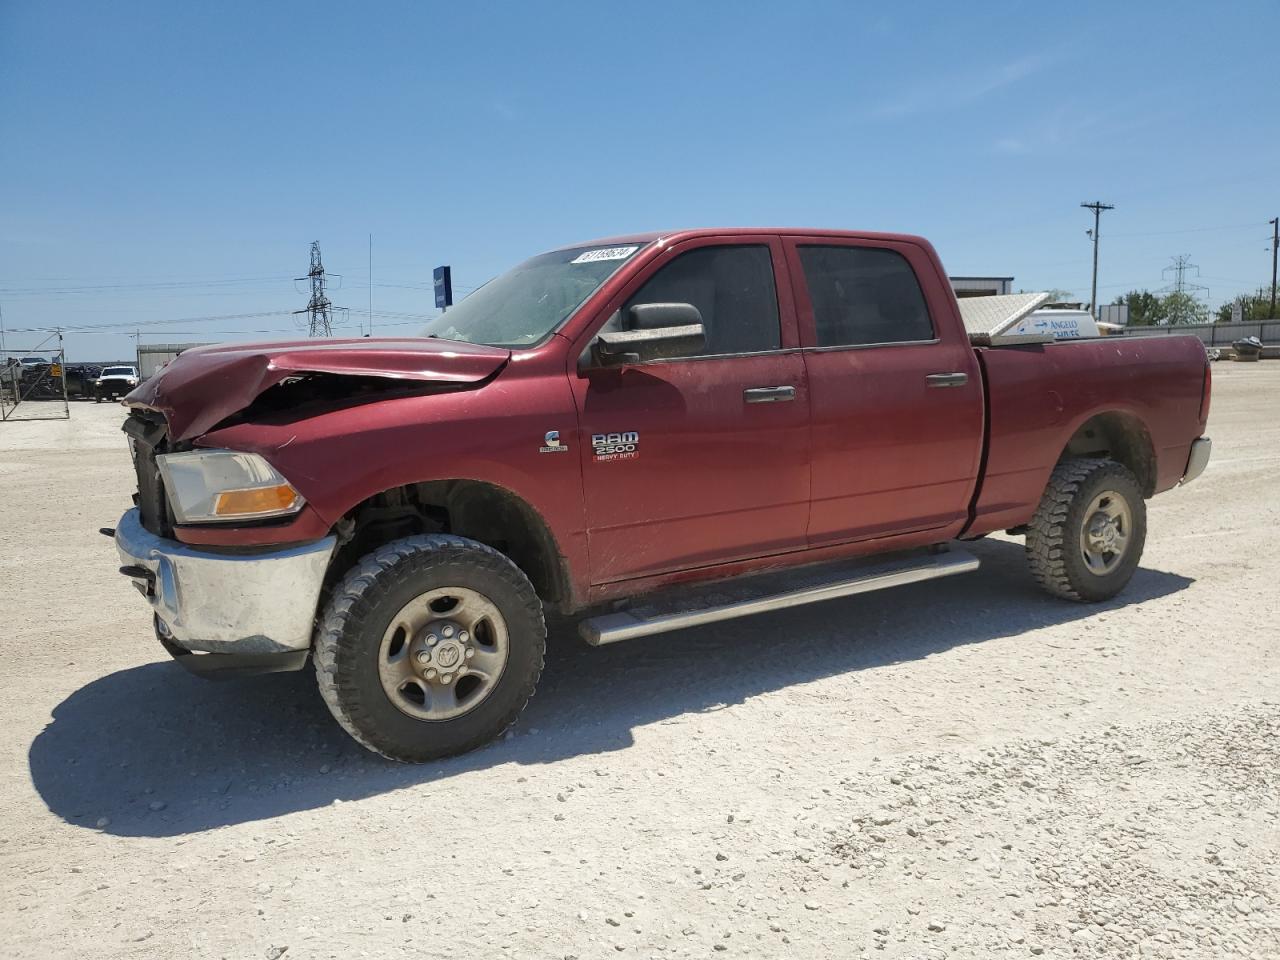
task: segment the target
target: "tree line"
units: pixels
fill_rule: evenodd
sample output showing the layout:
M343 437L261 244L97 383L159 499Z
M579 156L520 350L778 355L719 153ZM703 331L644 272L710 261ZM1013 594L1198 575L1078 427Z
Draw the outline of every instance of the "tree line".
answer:
M1238 298L1243 302L1243 320L1248 323L1269 319L1271 302L1270 287L1259 287L1256 292L1225 302L1214 311L1191 294L1174 291L1163 295L1146 290L1135 290L1115 298L1114 303L1128 305L1128 325L1133 326L1160 326L1232 321L1232 307Z

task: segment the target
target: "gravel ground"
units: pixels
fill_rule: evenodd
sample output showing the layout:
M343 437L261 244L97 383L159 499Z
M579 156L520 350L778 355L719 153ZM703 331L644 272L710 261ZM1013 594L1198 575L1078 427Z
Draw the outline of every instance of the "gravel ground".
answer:
M1128 591L1102 606L1068 605L1036 591L1016 541L994 537L973 546L984 567L976 574L592 651L557 629L540 693L508 739L458 761L413 768L386 763L354 746L329 719L308 673L211 684L189 677L154 645L145 608L116 570L114 548L95 528L116 521L132 484L116 406L75 404L70 422L0 424L0 607L7 628L0 651L0 942L7 957L655 957L1280 957L1280 681L1277 670L1280 491L1280 364L1215 365L1214 462L1202 480L1152 501L1147 556Z

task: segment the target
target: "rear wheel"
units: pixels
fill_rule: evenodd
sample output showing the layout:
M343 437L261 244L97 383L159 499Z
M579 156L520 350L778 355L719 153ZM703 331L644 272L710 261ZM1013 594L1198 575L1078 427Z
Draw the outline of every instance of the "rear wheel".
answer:
M1055 596L1078 601L1095 602L1113 598L1128 583L1141 558L1146 536L1145 505L1137 479L1126 467L1114 461L1099 459L1072 459L1057 465L1026 534L1026 553L1033 574L1042 587Z
M481 543L454 536L414 536L389 543L360 560L335 587L318 631L314 658L321 693L338 722L362 745L394 760L421 762L465 752L498 737L516 718L532 694L543 665L546 631L540 602L527 578L508 558Z

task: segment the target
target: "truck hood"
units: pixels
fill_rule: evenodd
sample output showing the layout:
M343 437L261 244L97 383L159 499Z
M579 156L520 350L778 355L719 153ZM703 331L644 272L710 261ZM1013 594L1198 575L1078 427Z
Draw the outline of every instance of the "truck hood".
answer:
M189 349L126 396L126 405L157 411L166 417L171 442L200 436L231 415L249 406L262 393L290 377L320 374L431 383L449 386L472 384L486 380L503 367L510 357L510 351L499 348L431 338L395 339L361 338L216 345Z

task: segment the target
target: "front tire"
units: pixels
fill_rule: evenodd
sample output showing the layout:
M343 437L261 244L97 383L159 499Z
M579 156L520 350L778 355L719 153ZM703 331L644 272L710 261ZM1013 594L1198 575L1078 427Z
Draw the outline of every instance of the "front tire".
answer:
M1137 479L1125 466L1109 459L1071 459L1057 464L1026 535L1026 553L1033 575L1044 590L1060 598L1083 602L1098 602L1112 598L1128 584L1141 558L1146 536L1145 503Z
M466 752L498 737L517 717L533 693L543 665L546 631L541 604L529 580L507 557L483 544L456 536L428 535L395 540L364 557L335 585L317 634L314 657L320 691L336 720L365 748L401 762L425 762Z

